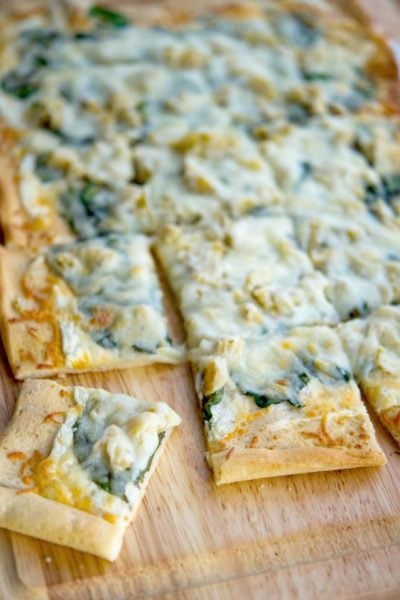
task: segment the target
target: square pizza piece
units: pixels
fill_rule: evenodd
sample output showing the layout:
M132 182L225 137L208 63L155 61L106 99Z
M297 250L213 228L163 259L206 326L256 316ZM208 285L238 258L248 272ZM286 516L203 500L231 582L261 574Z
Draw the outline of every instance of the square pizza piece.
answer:
M48 380L28 380L23 384L13 418L0 439L0 526L11 530L94 554L115 561L120 551L125 530L134 517L150 478L172 428L180 423L180 417L164 402L146 403L124 394L112 394L104 390L79 387L64 387Z
M365 215L354 220L332 215L315 215L296 218L296 231L301 245L308 254L315 268L321 271L328 278L327 295L343 321L365 315L382 304L396 303L400 301L400 238L397 231L386 226L371 215Z
M400 445L400 306L382 306L366 318L352 321L339 326L339 333L353 365L355 376L368 401L377 413L384 426L389 430L396 442Z
M336 323L338 319L336 311L325 295L328 281L324 275L316 271L307 255L297 246L291 220L285 217L271 216L249 216L236 222L197 228L168 227L156 245L157 254L167 273L180 305L187 329L189 346L196 346L203 339L219 339L239 336L245 339L252 339L274 333L288 327L326 323Z
M383 465L385 457L376 440L374 430L352 374L350 363L344 351L339 337L331 328L321 326L296 328L284 336L254 341L244 341L238 338L216 342L206 341L193 351L191 358L195 375L196 387L202 408L209 451L208 456L217 484L264 477L366 466Z
M2 287L1 308L2 332L10 364L16 377L20 379L64 372L106 370L155 363L177 363L183 352L172 345L162 304L162 296L150 250L148 237L140 235L127 236L110 234L89 240L53 247L46 252L33 258L22 251L1 249L0 258L1 283Z

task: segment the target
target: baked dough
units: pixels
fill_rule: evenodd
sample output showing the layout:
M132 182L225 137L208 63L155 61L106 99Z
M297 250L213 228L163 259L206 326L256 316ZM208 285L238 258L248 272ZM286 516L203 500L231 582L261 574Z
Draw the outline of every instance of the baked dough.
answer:
M29 380L23 383L13 418L0 440L0 526L11 530L94 554L109 560L115 560L120 552L125 530L134 517L147 485L172 428L180 422L179 417L164 403L147 404L130 397L108 393L103 390L61 386L51 381ZM115 496L108 488L92 491L97 487L74 455L74 451L66 450L68 437L73 436L85 407L92 406L92 410L101 412L102 406L114 402L121 405L136 424L136 430L131 427L131 440L140 435L143 441L154 435L164 434L155 450L151 445L143 459L147 467L134 486L134 492L128 501ZM122 436L120 428L125 426L123 414L116 412L109 417L102 434L97 436L98 445L112 428ZM127 437L123 437L122 442L114 435L114 446L108 445L108 451L114 450L110 456L111 464L126 452ZM50 460L52 465L50 469L51 479L44 478ZM68 480L71 472L75 479ZM115 466L114 477L119 473ZM74 481L75 487L70 486L70 481ZM117 421L118 427L110 424Z

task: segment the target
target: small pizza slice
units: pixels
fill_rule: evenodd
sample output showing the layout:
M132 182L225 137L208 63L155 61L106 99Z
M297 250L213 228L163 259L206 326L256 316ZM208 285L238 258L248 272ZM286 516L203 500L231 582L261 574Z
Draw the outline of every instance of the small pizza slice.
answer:
M374 430L353 378L350 364L341 344L339 336L329 327L295 328L285 336L248 341L238 338L217 341L205 341L191 353L197 391L202 408L208 445L208 457L217 484L264 477L366 466L377 466L385 463L385 457L376 440Z
M2 249L0 255L0 267L2 291L1 304L1 319L2 333L10 364L16 377L20 379L32 376L37 377L63 372L106 370L159 362L176 364L182 356L182 350L172 345L162 304L162 294L149 248L150 240L142 235L123 236L109 234L89 240L53 247L46 252L33 258L23 251Z
M247 339L264 336L286 327L308 324L335 323L339 320L335 309L326 296L327 279L315 270L306 254L297 246L291 221L284 217L250 216L233 223L192 228L167 227L156 245L156 251L177 297L185 322L190 346L197 346L203 338L210 339L229 338L236 335Z
M116 560L120 551L125 530L134 517L149 481L172 429L180 423L180 417L164 402L147 403L122 394L112 394L104 390L79 387L64 387L47 380L29 380L23 383L13 418L0 440L0 527L94 554L109 560Z
M339 332L348 355L353 364L355 376L366 398L378 415L383 424L400 446L400 308L396 306L382 306L366 318L356 320L340 325Z
M307 251L316 269L322 271L329 281L327 288L327 296L335 307L342 320L350 319L365 315L382 304L396 303L400 301L400 239L397 231L390 229L370 215L351 220L332 215L316 215L296 218L296 230L301 246Z
M286 196L286 208L289 214L301 214L318 211L325 213L359 215L365 212L364 198L371 187L378 186L380 181L379 175L367 157L360 150L356 142L357 138L356 131L357 117L351 118L326 115L312 120L305 126L285 123L264 142L260 143L265 157L271 166L280 187ZM360 122L360 128L364 125Z

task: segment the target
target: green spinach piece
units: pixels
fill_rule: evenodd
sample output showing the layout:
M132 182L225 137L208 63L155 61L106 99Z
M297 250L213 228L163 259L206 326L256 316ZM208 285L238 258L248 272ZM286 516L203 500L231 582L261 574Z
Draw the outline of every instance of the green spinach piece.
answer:
M386 203L389 207L394 208L394 203L400 196L400 173L395 173L393 174L389 174L381 178L380 184L370 184L366 185L365 190L364 201L368 209L372 212L376 209L376 205L380 199L381 200Z
M108 330L101 330L96 332L92 332L92 336L94 341L102 347L106 349L113 349L117 347L117 344L113 338L112 333Z
M60 41L63 37L61 33L57 31L53 30L43 29L37 28L33 28L27 30L22 33L22 39L29 44L43 48L49 48L56 42Z
M304 371L304 372L299 373L298 377L302 385L302 387L304 387L309 383L310 379L310 377L308 373Z
M73 427L73 444L74 452L77 458L79 463L83 463L87 459L91 452L93 446L96 440L92 432L85 426L85 422L81 419L77 419Z
M103 229L102 224L110 214L113 202L115 198L111 191L107 187L98 185L90 181L84 183L79 187L72 187L60 196L60 212L67 220L73 232L81 238L85 238L92 237L101 233Z
M118 28L122 28L128 26L129 22L128 18L124 15L116 11L101 5L95 5L90 8L89 12L89 16L95 18L100 21L103 25L107 25Z
M155 354L155 350L153 350L147 349L135 344L133 344L131 348L137 352L142 353Z
M1 87L3 91L20 99L26 99L30 97L39 90L39 85L35 78L33 71L27 71L25 72L16 70L12 70L4 76L1 82Z
M143 483L146 473L150 470L154 457L162 442L165 436L166 432L162 431L163 432L159 432L158 437L159 439L158 444L155 451L154 452L150 457L146 466L140 473L137 478L136 477L135 483L139 488L142 483Z
M251 396L254 400L257 406L261 408L266 408L274 404L279 404L283 402L287 402L293 406L299 408L303 406L295 394L291 397L284 397L261 394L257 392L251 391L244 391L243 393L247 396Z
M342 367L338 366L337 365L336 370L340 379L343 379L346 383L350 381L352 378L352 376L350 372L346 369Z
M333 78L331 74L323 72L303 71L303 77L306 81L310 82L315 81L331 81Z
M202 404L202 411L204 420L209 421L212 419L212 415L211 410L212 406L219 404L223 398L223 387L210 394L203 397Z
M104 481L94 481L94 483L100 487L100 488L109 493L112 494L112 484L109 478L108 480Z
M290 122L296 125L305 125L309 121L312 116L312 112L310 107L304 104L296 102L290 102L287 107L287 117Z

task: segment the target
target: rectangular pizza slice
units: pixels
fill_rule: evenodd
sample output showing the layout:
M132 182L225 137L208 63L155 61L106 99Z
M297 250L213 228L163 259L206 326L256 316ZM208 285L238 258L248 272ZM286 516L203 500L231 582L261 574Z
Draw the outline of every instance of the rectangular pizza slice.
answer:
M190 353L197 390L203 414L208 445L208 457L217 484L256 478L384 464L385 457L376 440L374 430L353 377L349 360L344 351L339 336L328 326L296 328L283 336L247 341L238 338L216 341L206 340Z
M233 223L192 228L176 227L167 227L156 244L156 252L167 274L177 298L184 318L190 347L198 345L203 338L210 339L229 338L236 335L247 339L261 337L291 326L338 322L337 312L326 296L328 280L315 270L306 254L296 244L293 227L290 218L274 216L249 216Z
M180 423L180 417L164 402L147 403L123 394L112 394L104 390L79 387L65 387L48 380L29 380L23 383L13 418L0 439L0 526L11 530L114 560L118 557L126 528L134 517L149 481L172 429Z
M382 304L396 303L400 301L400 238L397 230L387 227L369 214L355 219L346 219L341 216L327 215L299 216L296 221L296 232L301 245L308 254L316 269L320 270L328 278L327 296L337 310L342 321L364 315Z
M260 143L264 156L272 167L280 188L286 196L286 209L289 214L295 214L320 211L324 213L343 214L355 216L362 215L365 211L364 199L370 186L378 186L380 180L379 175L365 155L357 148L355 126L358 117L349 117L326 115L317 117L302 125L285 123L264 141Z
M346 350L352 362L355 376L366 398L378 415L383 424L396 441L400 445L400 308L396 306L382 306L365 318L356 320L343 324L339 328L339 334L342 339Z
M150 240L142 235L125 236L109 234L89 240L53 247L43 254L33 257L23 251L2 249L0 253L1 294L1 329L8 357L15 376L21 379L31 376L40 377L54 373L113 369L159 362L176 364L182 356L182 350L173 346L162 305L162 295L149 247Z

